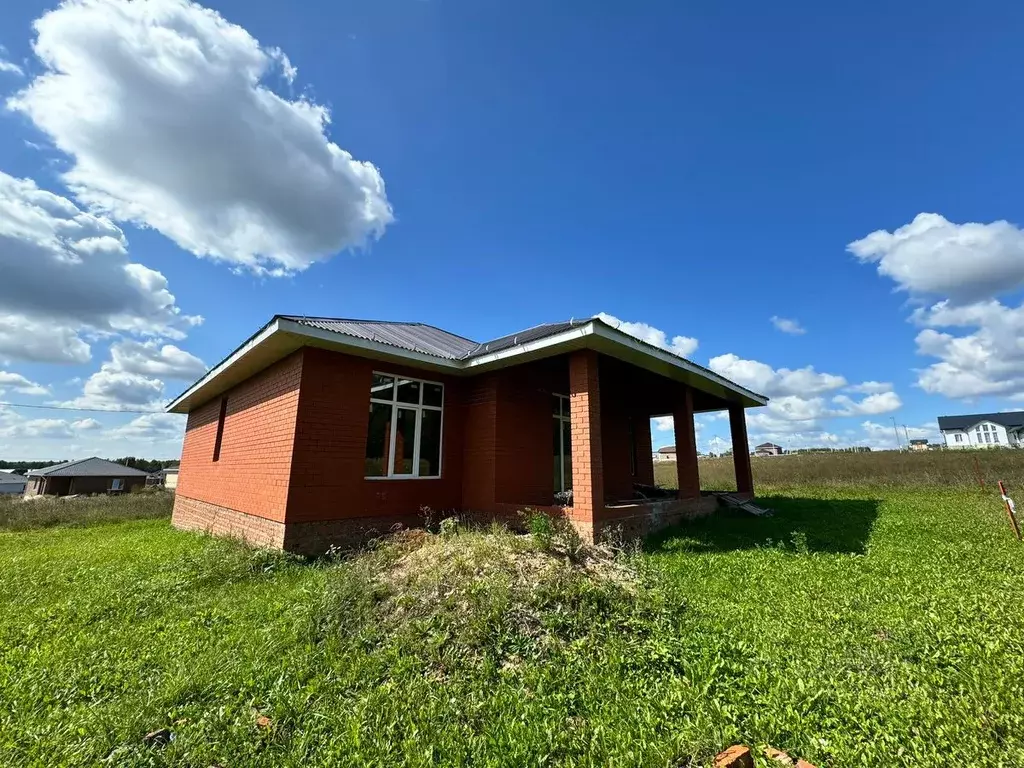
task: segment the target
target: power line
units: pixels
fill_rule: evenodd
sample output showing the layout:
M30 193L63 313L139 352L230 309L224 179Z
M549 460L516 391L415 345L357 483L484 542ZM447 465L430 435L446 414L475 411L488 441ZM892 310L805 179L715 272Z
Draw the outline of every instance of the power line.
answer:
M8 402L0 402L0 406L19 408L88 412L111 413L144 414L158 414L165 412L162 410L141 410L83 407L64 406L54 405L24 404Z

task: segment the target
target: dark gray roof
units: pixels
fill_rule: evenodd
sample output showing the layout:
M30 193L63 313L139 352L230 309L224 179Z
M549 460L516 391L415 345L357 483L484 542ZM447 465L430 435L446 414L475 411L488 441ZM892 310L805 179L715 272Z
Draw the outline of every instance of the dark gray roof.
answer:
M468 356L470 358L498 352L550 336L558 334L590 321L589 318L582 322L573 320L568 321L542 324L516 333L507 335L478 345Z
M96 457L71 461L35 470L30 470L29 476L82 477L113 477L148 476L146 472Z
M986 421L1001 425L1007 428L1015 428L1024 427L1024 411L1010 412L948 416L939 416L938 421L939 430L965 430L981 422Z
M468 357L480 344L424 323L415 323L324 318L311 318L296 316L281 316L286 319L311 327L390 345L403 349L453 360Z
M24 485L26 482L26 478L21 475L6 471L0 471L0 484L19 484Z
M676 449L674 445L670 445L668 446L664 446L658 449L657 453L675 453Z

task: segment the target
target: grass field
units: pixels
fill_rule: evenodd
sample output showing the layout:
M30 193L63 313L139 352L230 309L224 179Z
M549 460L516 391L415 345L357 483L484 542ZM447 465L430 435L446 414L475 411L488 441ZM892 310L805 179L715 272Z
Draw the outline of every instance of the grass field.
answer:
M348 561L310 563L172 530L165 518L0 532L0 765L7 766L631 766L704 766L725 744L773 744L822 766L1024 765L1024 547L1012 541L997 497L965 489L906 490L876 486L792 487L765 500L778 511L770 520L724 515L684 527L614 561L588 561L542 529L535 538L457 533L384 548ZM143 744L146 732L167 727L175 738L163 747Z
M755 488L758 492L766 488L780 488L792 485L835 486L850 485L894 488L927 486L972 489L980 488L979 477L990 491L1001 478L1012 488L1024 489L1024 450L1004 450L901 452L799 454L751 459ZM736 486L732 457L699 460L702 487L709 490L734 490ZM655 464L656 482L666 487L677 487L675 463Z

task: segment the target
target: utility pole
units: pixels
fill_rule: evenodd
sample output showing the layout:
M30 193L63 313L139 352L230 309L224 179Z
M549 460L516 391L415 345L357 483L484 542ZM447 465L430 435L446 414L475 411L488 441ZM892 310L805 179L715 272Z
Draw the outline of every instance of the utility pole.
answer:
M898 450L902 450L902 444L899 437L898 432L897 426L895 421L895 417L890 417L893 424L894 431L894 435L896 439Z

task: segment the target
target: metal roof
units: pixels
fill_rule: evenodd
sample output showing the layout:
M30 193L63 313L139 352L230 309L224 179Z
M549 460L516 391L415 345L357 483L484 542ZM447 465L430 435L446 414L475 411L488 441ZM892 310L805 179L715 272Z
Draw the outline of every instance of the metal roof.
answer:
M955 416L942 416L938 418L938 425L940 430L965 430L975 425L985 421L991 422L1009 428L1015 428L1024 427L1024 411L995 413L959 415Z
M311 327L390 345L399 348L452 360L461 359L467 356L480 346L478 343L426 324L418 323L322 318L310 318L298 316L281 316L286 319Z
M24 485L26 482L26 477L6 471L0 471L0 484L19 484Z
M146 472L96 457L92 457L62 463L39 469L29 471L29 476L70 477L109 477L148 476Z
M352 340L348 345L382 355L390 355L387 348L396 350L393 356L444 371L469 372L477 365L492 366L504 359L537 352L547 341L580 347L594 344L608 346L620 345L661 365L667 364L683 370L685 376L695 375L749 400L746 406L767 404L767 399L713 371L652 343L626 333L598 317L586 318L543 324L486 342L480 343L427 324L289 315L276 315L270 321L167 405L168 411L184 413L195 403L189 402L201 389L220 377L220 386L213 384L209 395L218 394L258 370L260 365L277 360L303 346L305 337L316 337L322 342L346 344L342 339L329 336L346 337ZM227 371L238 363L234 376ZM573 337L574 330L581 332L579 338Z

